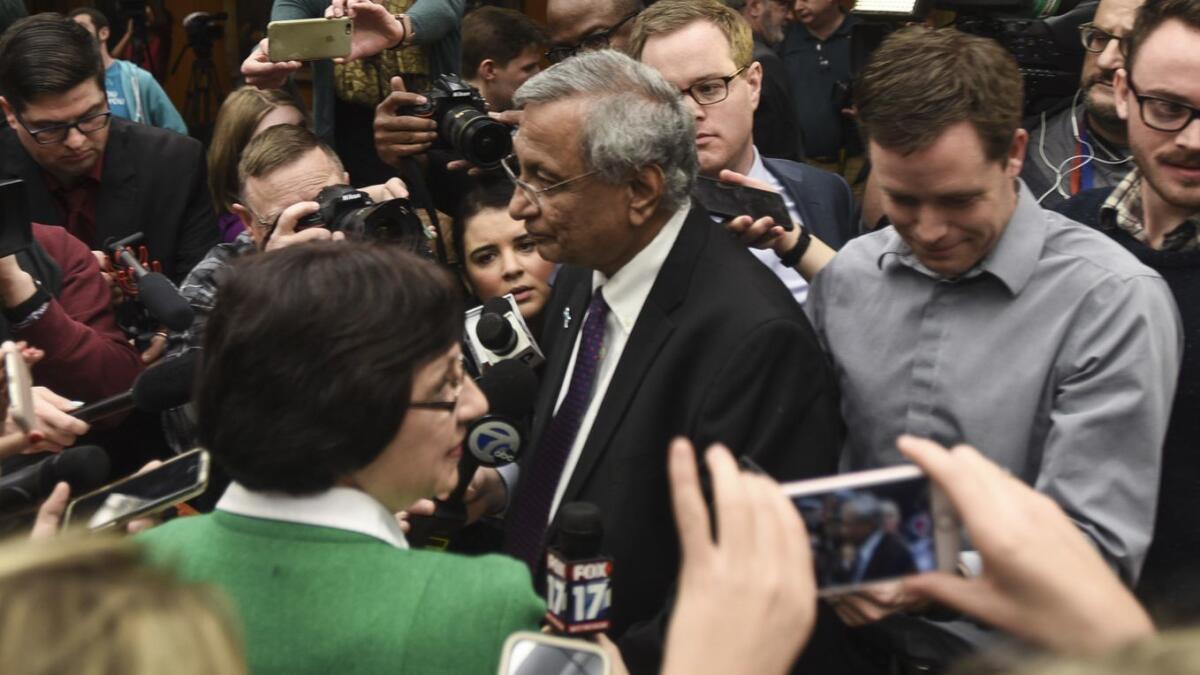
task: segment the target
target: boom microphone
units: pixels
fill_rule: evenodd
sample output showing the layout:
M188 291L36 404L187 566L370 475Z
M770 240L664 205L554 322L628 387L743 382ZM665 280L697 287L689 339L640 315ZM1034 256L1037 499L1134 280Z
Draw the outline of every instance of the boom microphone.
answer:
M108 477L110 466L109 457L103 449L97 446L80 446L70 448L41 461L0 477L0 511L7 511L34 506L48 497L57 483L63 480L70 485L72 494L82 494L103 485Z
M197 365L199 350L192 350L164 359L158 364L142 372L135 380L129 391L85 405L70 412L72 416L90 423L136 409L147 413L156 413L187 404L191 397L192 387Z
M557 545L547 550L547 605L546 620L558 633L575 636L603 632L610 627L612 560L600 554L603 535L602 515L598 507L589 502L572 502L561 505L557 514Z

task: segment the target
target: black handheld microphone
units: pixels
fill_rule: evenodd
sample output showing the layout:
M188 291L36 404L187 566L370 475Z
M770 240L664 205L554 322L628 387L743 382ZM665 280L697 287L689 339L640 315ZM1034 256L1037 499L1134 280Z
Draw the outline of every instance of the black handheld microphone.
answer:
M103 449L97 446L80 446L70 448L48 458L0 477L0 511L8 511L35 506L48 497L58 482L65 481L71 486L72 494L79 495L101 486L107 480L110 468L109 457Z
M457 486L445 500L437 500L435 513L431 516L409 516L410 530L407 536L411 546L444 550L449 547L455 535L466 525L467 515L463 497L479 466L497 467L516 461L527 434L525 420L532 412L538 384L537 379L529 367L518 361L502 361L491 368L476 382L489 401L489 413L469 424L464 446L464 451L458 467L459 479Z
M472 360L477 364L480 371L485 371L490 367L507 360L516 360L535 368L544 361L544 356L519 311L511 295L488 300L482 306L467 311L465 336Z
M82 406L70 412L72 416L89 423L137 409L144 412L157 413L186 404L190 399L200 350L191 350L166 359L141 373L135 380L129 391Z
M140 232L129 237L115 241L111 239L105 242L105 246L120 264L132 271L137 283L138 300L152 316L172 331L181 332L190 328L194 319L194 311L172 282L160 273L147 270L127 247L142 237Z
M612 559L600 554L603 537L602 515L598 507L589 502L572 502L561 505L556 518L557 536L555 545L547 549L546 566L547 609L546 620L557 633L575 636L603 632L610 627Z

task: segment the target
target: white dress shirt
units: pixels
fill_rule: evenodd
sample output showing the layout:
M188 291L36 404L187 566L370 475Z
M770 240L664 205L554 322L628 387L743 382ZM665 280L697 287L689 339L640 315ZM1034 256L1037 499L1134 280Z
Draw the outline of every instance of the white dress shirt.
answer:
M354 532L376 538L397 548L408 549L409 545L393 513L368 494L356 489L341 487L334 487L314 495L296 496L278 492L261 492L249 490L233 481L215 506L218 510L242 516L324 527Z
M553 519L577 464L605 394L632 330L661 268L674 244L690 209L688 204L674 213L655 238L610 278L597 271L593 272L592 289L599 288L610 310L606 319L602 350L589 403L568 456L549 511L549 519ZM568 391L582 334L580 329L575 342L570 360L566 368L555 407L557 411Z

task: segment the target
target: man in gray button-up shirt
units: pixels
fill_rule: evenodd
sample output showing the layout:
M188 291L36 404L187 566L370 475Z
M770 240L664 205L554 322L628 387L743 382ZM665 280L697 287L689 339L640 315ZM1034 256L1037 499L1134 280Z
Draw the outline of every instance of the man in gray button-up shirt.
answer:
M1095 231L1040 208L1029 190L1017 179L1028 138L1019 128L1021 78L1011 58L998 47L953 31L900 30L885 42L858 86L859 112L885 211L894 226L851 241L814 279L806 309L835 364L843 395L842 410L848 429L843 469L858 470L903 462L894 442L902 432L932 438L944 444L969 442L1062 506L1126 580L1136 579L1153 530L1161 449L1179 366L1182 337L1176 308L1165 281L1122 248Z

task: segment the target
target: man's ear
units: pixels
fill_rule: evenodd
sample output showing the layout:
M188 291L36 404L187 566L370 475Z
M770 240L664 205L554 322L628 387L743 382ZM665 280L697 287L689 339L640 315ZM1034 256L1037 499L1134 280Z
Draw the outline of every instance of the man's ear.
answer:
M1014 134L1006 162L1006 173L1009 177L1014 179L1019 176L1024 163L1028 145L1029 135L1027 130L1018 128Z
M746 80L751 88L751 104L752 110L756 110L760 102L763 70L762 72L762 66L759 62L755 61L747 68L746 75Z
M18 128L18 123L15 117L15 111L5 97L0 96L0 107L3 111L9 127L14 129L14 130Z
M665 188L665 176L661 168L656 165L649 165L637 171L628 184L630 199L629 208L631 224L636 227L640 227L652 217L661 202Z
M1130 116L1128 100L1129 92L1129 82L1128 71L1124 68L1120 68L1116 70L1113 79L1113 88L1115 103L1115 107L1119 118L1128 123Z
M260 233L257 227L257 221L247 208L241 204L236 202L231 205L231 211L236 215L242 223L245 229L250 235L256 247L261 249Z
M496 62L492 59L484 59L479 65L477 69L477 78L482 81L493 81L496 77Z

